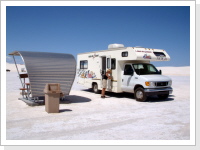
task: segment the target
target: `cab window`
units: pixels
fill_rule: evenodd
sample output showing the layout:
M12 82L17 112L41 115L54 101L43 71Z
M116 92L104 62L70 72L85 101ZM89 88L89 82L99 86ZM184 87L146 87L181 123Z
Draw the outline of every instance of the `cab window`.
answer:
M124 75L133 75L133 69L131 65L125 65L124 70Z

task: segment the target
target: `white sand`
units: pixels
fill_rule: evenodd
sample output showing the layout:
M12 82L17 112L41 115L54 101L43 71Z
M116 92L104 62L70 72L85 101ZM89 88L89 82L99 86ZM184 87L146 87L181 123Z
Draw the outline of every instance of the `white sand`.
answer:
M101 99L99 94L95 94L84 88L76 84L75 82L69 96L67 98L70 103L60 103L60 113L56 114L49 114L45 112L45 106L38 106L32 107L28 106L22 101L17 99L21 97L19 89L20 83L17 74L12 65L6 64L14 72L7 72L7 81L6 85L7 92L6 107L7 111L6 116L6 126L7 140L133 140L133 145L135 140L190 140L190 78L189 73L190 67L161 67L158 69L162 69L164 75L170 75L173 81L173 94L165 101L161 101L156 98L150 98L148 102L138 102L134 99L132 94L121 94L107 93L107 99Z

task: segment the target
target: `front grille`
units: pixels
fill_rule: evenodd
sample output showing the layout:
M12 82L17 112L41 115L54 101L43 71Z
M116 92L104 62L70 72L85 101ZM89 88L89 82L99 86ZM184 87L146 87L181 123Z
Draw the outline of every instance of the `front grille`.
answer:
M155 86L167 86L168 84L168 82L155 82Z

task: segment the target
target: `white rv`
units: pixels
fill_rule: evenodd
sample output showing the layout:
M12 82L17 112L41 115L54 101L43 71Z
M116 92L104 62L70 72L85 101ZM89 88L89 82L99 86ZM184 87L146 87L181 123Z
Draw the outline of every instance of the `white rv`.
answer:
M111 44L108 46L108 50L103 50L99 51L89 52L78 54L77 61L77 69L78 83L84 85L85 87L92 88L95 93L100 93L98 92L102 89L101 85L102 79L102 75L106 73L107 68L112 70L112 78L111 82L109 82L108 86L107 91L119 93L124 92L134 93L136 101L146 101L147 96L153 95L157 95L159 98L164 99L168 98L169 94L173 91L171 87L173 81L168 77L161 74L161 69L159 72L154 65L150 64L151 61L169 61L170 57L165 50L139 47L126 47L122 44Z

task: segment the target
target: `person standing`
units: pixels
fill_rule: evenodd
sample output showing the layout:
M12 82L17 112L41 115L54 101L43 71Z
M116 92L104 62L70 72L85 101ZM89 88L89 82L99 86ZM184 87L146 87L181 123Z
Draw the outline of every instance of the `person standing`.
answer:
M101 98L105 98L105 91L107 87L107 79L110 79L111 81L111 70L109 69L107 70L105 75L103 75L102 80L102 87Z

